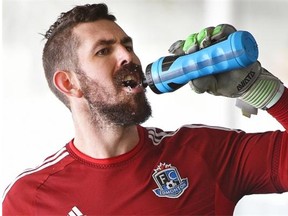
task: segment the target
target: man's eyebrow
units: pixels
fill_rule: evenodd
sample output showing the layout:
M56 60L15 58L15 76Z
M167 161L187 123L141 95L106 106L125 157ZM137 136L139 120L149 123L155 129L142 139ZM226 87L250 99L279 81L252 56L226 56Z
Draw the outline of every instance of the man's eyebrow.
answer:
M95 50L98 46L107 45L111 45L116 43L116 40L115 39L111 39L105 40L107 39L102 39L100 40L99 40L94 44L92 50L91 48L92 53L94 49ZM127 36L125 37L123 37L120 41L121 45L122 44L132 43L133 41L131 37Z
M127 36L122 39L121 40L121 44L123 44L132 43L133 41L131 37Z
M97 41L95 45L95 47L101 45L111 45L117 42L116 41L115 39L111 39L105 40L107 39L102 39L98 41ZM121 44L132 43L132 38L128 36L124 37L120 40L120 42Z
M99 40L94 44L93 45L90 50L91 54L94 54L95 50L97 50L98 47L103 46L108 46L113 44L117 42L116 41L115 39L107 39L109 40L105 39L101 39Z
M94 46L95 47L102 45L110 45L116 43L116 40L115 39L105 40L107 39L102 39L98 41L97 41Z

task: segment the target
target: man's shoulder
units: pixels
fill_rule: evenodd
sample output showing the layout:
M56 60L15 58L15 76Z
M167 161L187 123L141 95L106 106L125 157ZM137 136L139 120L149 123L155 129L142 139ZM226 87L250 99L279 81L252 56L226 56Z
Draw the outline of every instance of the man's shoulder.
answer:
M202 144L204 137L208 143L209 139L213 139L216 137L220 138L225 136L229 133L234 133L238 134L244 131L238 130L233 130L229 128L222 127L216 126L212 126L201 124L187 124L180 127L179 127L174 130L165 130L155 127L145 127L146 133L147 138L152 141L154 145L165 144L163 143L170 142L173 138L173 140L177 139L177 143L181 142L186 143L190 140L193 140L193 143L200 141L201 141Z
M73 161L73 158L69 157L69 153L66 148L67 147L63 147L63 148L54 154L46 158L42 163L37 166L33 168L26 169L15 178L6 189L4 193L3 198L9 193L15 194L16 192L19 196L19 193L23 193L23 189L24 190L29 193L33 193L34 192L43 184L44 184L47 179L55 173L56 173L64 169L65 166Z
M162 137L178 135L180 133L187 133L185 132L192 133L193 131L197 132L202 131L209 131L207 132L216 131L227 131L231 132L232 131L237 132L241 132L241 130L233 129L224 127L207 125L203 124L186 124L172 130L164 130L160 128L156 127L144 127L148 134L155 136Z

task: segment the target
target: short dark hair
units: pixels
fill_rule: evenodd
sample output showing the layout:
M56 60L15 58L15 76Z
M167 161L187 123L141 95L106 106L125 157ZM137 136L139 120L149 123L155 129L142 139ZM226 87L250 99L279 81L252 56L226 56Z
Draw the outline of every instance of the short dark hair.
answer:
M57 69L65 70L68 71L73 70L76 72L78 65L78 58L76 53L79 43L78 39L72 32L73 28L80 23L91 22L103 19L112 21L116 21L116 17L113 15L108 13L108 8L106 4L100 3L102 4L88 4L80 6L77 6L70 10L66 12L61 13L59 17L55 23L51 25L49 29L44 36L47 40L43 50L42 60L45 73L46 79L51 90L58 98L61 101L70 109L70 104L68 98L55 87L53 83L53 76Z

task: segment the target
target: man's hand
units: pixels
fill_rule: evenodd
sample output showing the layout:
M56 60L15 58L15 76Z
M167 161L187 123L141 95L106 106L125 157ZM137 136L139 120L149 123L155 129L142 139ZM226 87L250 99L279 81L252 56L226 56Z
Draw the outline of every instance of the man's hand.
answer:
M239 106L243 109L247 108L247 103L250 105L248 113L244 110L243 114L250 117L251 110L251 106L264 109L272 106L276 103L275 100L284 88L280 81L261 66L259 62L256 62L245 68L203 77L190 81L189 83L194 92L201 93L207 92L214 95L219 95L234 98L240 98L242 101ZM232 26L227 24L222 24L215 27L209 27L202 30L198 33L191 34L186 40L180 40L171 45L168 52L178 55L182 55L192 53L226 39L232 33L237 30ZM253 114L257 114L256 113L252 110Z
M261 67L258 62L244 69L234 70L230 72L220 73L215 75L211 75L203 77L190 81L189 83L191 87L194 91L198 93L202 93L207 92L214 95L219 95L233 98L241 96L255 81L259 75ZM170 46L169 52L175 54L189 54L205 48L211 45L219 42L226 39L232 33L237 30L232 26L227 24L223 24L215 27L209 27L202 30L198 33L190 34L185 41L178 41Z

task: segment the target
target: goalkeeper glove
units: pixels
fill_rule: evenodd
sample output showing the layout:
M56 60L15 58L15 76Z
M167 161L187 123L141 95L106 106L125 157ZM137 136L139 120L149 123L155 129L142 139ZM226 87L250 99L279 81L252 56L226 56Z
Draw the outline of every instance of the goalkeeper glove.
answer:
M237 98L237 102L236 105L241 108L244 115L250 117L251 114L257 114L257 108L266 109L272 107L280 98L284 90L284 87L280 80L274 76L261 66L260 62L257 61L245 68L203 77L190 81L189 83L194 92L201 93L207 92L214 95L219 95L231 98ZM226 39L230 34L236 31L234 27L228 24L222 24L215 27L209 27L202 30L198 33L191 34L186 40L180 40L173 43L169 49L169 52L173 54L180 55L189 54Z

